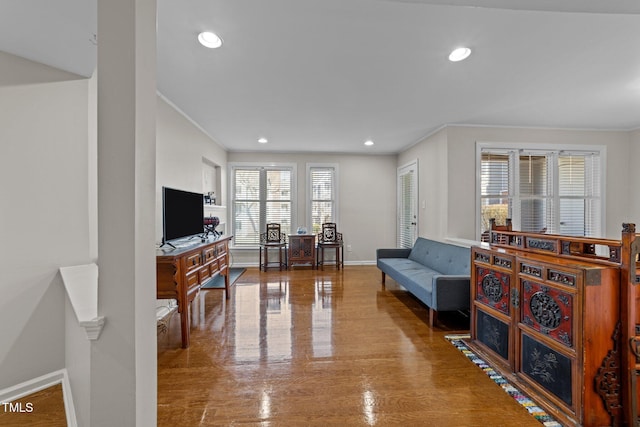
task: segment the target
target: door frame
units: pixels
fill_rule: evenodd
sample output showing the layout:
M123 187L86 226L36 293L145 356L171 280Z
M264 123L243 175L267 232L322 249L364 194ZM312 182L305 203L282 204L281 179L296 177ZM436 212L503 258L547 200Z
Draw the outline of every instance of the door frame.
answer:
M413 234L411 244L411 246L418 236L419 225L418 204L418 187L419 183L418 176L419 171L418 164L418 159L415 159L397 168L397 229L396 241L398 247L402 247L402 243L401 239L403 223L402 222L402 217L403 209L405 205L404 194L402 190L402 178L403 176L413 172L413 186L412 193L413 199L412 214L414 219L412 225L414 225Z

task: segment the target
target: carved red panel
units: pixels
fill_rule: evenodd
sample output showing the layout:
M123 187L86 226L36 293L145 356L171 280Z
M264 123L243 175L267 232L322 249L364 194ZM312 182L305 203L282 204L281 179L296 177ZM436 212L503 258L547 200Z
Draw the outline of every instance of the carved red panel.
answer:
M569 347L573 347L573 332L572 328L573 308L573 295L563 291L535 282L527 280L522 280L522 293L521 322Z
M482 267L476 266L476 300L504 313L509 315L510 281L510 275L508 274Z

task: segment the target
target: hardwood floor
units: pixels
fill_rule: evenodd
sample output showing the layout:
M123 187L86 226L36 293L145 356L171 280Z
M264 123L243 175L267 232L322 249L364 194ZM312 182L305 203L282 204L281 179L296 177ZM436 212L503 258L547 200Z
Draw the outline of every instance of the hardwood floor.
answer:
M372 266L348 266L342 270L317 271L304 268L288 271L259 272L257 268L248 269L232 288L230 300L219 290L202 291L192 308L191 348L180 349L179 316L172 317L167 334L158 337L158 426L303 426L326 425L355 426L538 426L542 425L448 342L443 335L468 330L468 319L458 315L440 315L441 325L431 330L427 324L427 310L391 280L382 289L379 270Z
M0 404L0 426L7 427L63 427L67 426L66 414L64 406L64 401L63 390L60 383L12 402L13 408L8 405Z

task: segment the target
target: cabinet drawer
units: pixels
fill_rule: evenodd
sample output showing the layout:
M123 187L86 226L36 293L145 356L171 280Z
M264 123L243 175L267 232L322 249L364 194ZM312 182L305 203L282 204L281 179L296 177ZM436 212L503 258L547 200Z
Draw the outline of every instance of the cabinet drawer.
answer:
M195 286L198 286L200 282L199 279L199 273L200 272L196 271L186 275L185 280L185 282L187 290L188 290Z
M201 269L198 271L199 277L199 283L201 284L205 282L211 275L209 270L210 269L205 266L205 267Z
M228 266L226 265L221 265L219 269L219 272L224 275L228 274Z
M219 257L217 261L219 266L219 269L221 269L225 266L227 265L227 254L223 255L224 256Z
M185 258L185 262L187 271L190 271L202 265L202 256L200 253L196 253L188 256Z
M227 252L227 246L226 242L221 242L223 243L218 243L215 247L216 251L216 255L220 255Z
M206 249L204 252L204 261L205 263L215 258L216 255L216 251L214 247L213 247Z
M209 264L209 267L210 273L212 276L218 272L219 270L219 265L218 260L215 260Z

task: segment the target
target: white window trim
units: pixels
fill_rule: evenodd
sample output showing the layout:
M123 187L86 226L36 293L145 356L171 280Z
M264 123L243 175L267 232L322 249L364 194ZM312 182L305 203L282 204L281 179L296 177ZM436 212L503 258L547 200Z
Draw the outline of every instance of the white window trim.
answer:
M297 191L297 163L271 162L227 162L227 180L229 199L228 210L229 220L229 233L231 234L234 229L234 224L235 220L234 215L235 193L233 187L235 183L234 178L234 173L235 169L243 169L252 168L257 170L263 168L289 168L292 170L291 193L291 220L292 228L297 222L297 206L298 202ZM237 247L233 243L230 248L237 249L258 249L258 246L254 247L244 246ZM232 238L231 242L235 241Z
M505 154L514 151L536 152L563 151L571 152L574 151L589 151L598 153L600 157L601 178L600 181L600 227L603 236L607 236L606 223L606 180L607 172L606 168L607 162L606 154L607 150L605 145L564 144L538 143L518 143L498 142L476 141L476 156L475 165L476 169L475 188L476 195L475 222L475 227L476 239L480 240L481 234L481 218L479 214L481 209L481 190L480 186L481 178L481 171L479 167L483 150L503 151ZM514 212L514 217L519 216L519 212Z
M311 230L312 222L312 208L311 210L312 195L311 168L334 168L334 222L339 225L339 211L340 213L339 204L339 181L340 183L339 174L339 163L306 163L306 190L305 194L306 202L306 226Z

